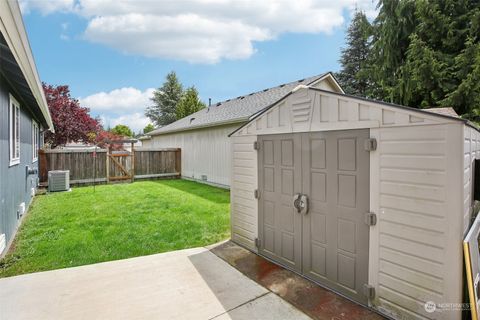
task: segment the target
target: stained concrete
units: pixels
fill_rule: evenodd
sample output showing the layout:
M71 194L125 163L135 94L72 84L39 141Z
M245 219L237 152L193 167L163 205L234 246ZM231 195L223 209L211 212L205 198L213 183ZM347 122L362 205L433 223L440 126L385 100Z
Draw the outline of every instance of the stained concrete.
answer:
M294 307L243 274L205 248L196 248L166 253L73 268L31 274L0 279L0 319L16 320L23 319L165 319L211 319L217 317L223 319L309 319Z
M257 255L229 241L211 248L212 252L226 261L248 277L282 298L286 301L314 319L323 320L329 320L333 319L337 320L346 319L379 320L384 318L376 313L343 297L316 284Z

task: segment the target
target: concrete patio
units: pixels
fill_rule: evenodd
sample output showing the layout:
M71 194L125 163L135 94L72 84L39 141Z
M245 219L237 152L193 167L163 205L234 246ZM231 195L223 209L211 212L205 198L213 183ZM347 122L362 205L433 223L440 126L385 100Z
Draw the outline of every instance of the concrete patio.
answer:
M21 319L210 319L307 319L310 318L275 294L245 276L226 262L204 247L78 267L24 275L4 279L0 279L0 319L16 320Z
M172 319L272 319L303 319L334 320L347 319L380 320L381 316L309 281L231 242L227 241L207 248L196 248L65 269L30 274L0 279L0 319L18 320L23 319Z

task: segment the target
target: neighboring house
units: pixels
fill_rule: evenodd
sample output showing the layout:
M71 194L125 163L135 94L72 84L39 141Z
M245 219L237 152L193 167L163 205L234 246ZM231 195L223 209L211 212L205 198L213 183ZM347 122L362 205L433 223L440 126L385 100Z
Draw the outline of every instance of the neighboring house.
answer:
M150 148L151 146L151 136L147 135L142 135L144 136L140 136L138 139L141 143L141 147L146 148Z
M22 216L26 211L34 195L38 182L38 150L42 142L42 137L45 130L53 130L53 125L29 44L18 3L14 1L0 1L0 255L5 252L14 236Z
M148 133L151 137L148 143L148 147L159 148L182 148L182 177L188 178L222 186L229 187L231 183L230 177L231 173L231 159L230 152L231 144L228 135L250 120L254 116L290 92L297 86L301 84L338 93L343 93L343 91L331 73L327 73L296 81L224 101L212 105L184 118Z

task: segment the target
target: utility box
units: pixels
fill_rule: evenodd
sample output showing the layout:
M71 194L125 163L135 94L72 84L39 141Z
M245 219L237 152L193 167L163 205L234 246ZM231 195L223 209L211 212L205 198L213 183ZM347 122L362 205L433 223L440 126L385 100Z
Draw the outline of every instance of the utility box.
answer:
M69 170L55 170L53 171L49 171L48 174L48 191L51 192L68 191L70 188L69 174Z

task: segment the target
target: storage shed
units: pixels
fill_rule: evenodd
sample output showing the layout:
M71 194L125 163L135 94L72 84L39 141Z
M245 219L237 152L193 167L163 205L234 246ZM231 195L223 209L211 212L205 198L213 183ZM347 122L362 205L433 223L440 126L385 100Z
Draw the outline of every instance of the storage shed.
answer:
M231 227L233 241L313 280L355 301L396 319L461 319L460 306L448 305L463 302L462 253L462 240L469 227L473 211L472 186L472 162L480 153L480 133L470 124L443 109L434 113L303 86L298 87L231 134L232 142ZM436 303L436 311L425 307L426 302Z

